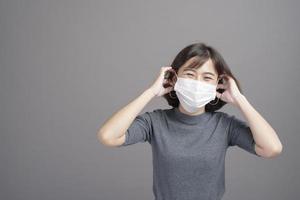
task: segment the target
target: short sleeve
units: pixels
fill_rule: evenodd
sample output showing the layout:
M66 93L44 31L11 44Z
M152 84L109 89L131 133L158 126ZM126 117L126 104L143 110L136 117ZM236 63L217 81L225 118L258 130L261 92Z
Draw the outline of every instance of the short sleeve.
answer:
M119 147L131 145L140 142L148 142L150 145L151 143L152 127L152 123L151 116L150 112L146 112L142 114L137 115L125 133L125 141L123 144L119 145Z
M256 152L255 149L255 141L254 139L250 128L246 122L239 119L232 115L231 117L228 134L228 146L234 146L236 145L241 148L252 154L259 156Z

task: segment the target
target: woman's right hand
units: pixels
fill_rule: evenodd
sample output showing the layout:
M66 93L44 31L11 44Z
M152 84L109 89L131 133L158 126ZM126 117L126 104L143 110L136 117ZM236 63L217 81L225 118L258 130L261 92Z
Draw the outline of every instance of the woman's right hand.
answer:
M162 96L167 93L173 90L173 85L169 87L165 88L162 86L166 83L168 83L168 80L164 78L165 74L165 72L173 68L170 66L164 66L162 67L161 67L159 75L155 81L151 86L149 89L152 90L153 94L156 96Z

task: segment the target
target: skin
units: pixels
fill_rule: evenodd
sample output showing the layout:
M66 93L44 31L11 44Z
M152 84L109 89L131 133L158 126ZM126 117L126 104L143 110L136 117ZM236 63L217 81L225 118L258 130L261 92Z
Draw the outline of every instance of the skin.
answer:
M262 157L269 158L279 155L282 151L282 145L275 131L271 126L256 110L249 102L245 96L241 94L233 78L226 76L219 77L211 60L210 59L200 67L194 71L192 70L186 70L186 68L194 58L190 58L184 65L180 67L177 73L178 77L192 78L193 79L206 82L217 86L217 89L222 88L226 90L221 95L217 90L217 97L239 109L248 123L255 141L255 152ZM159 74L154 83L135 99L112 115L102 126L97 133L98 140L103 144L107 146L118 146L125 142L125 133L135 118L150 101L155 97L159 97L173 90L175 82L169 83L173 86L164 89L163 85L166 81L163 76L167 70L172 70L171 66L163 66L160 70ZM192 113L187 112L180 104L178 109L183 113L189 115L198 115L204 113L204 106L200 108L196 112ZM220 78L224 78L226 80L224 84L217 84ZM205 72L212 72L214 75L205 74Z
M190 78L196 80L203 81L210 84L217 85L217 89L221 88L226 90L222 94L217 91L217 97L240 110L244 118L247 120L255 141L255 150L257 154L263 157L268 158L274 157L278 155L282 152L282 145L275 130L271 126L249 102L247 99L239 90L234 79L227 75L222 76L222 77L218 76L217 72L211 60L210 59L199 68L197 69L190 69L186 68L190 62L192 62L193 58L191 58L178 70L177 75L179 77ZM179 109L181 112L192 116L201 114L205 112L204 107L199 108L197 112L190 113L183 108L181 104L179 104ZM218 84L218 79L223 78L226 80L224 84ZM210 72L215 75L209 75L205 72ZM174 82L172 84L174 87Z
M202 81L213 85L217 85L217 89L219 88L217 84L221 76L218 75L217 71L216 71L211 59L210 59L197 69L190 69L186 67L195 59L195 57L191 57L182 67L180 67L177 72L177 77L187 78ZM199 108L196 112L190 113L183 108L181 104L179 104L179 110L183 113L189 115L197 115L201 114L205 112L204 107L204 106ZM173 87L174 89L175 82L173 81L174 82L170 83ZM208 72L212 74L210 74L206 73Z

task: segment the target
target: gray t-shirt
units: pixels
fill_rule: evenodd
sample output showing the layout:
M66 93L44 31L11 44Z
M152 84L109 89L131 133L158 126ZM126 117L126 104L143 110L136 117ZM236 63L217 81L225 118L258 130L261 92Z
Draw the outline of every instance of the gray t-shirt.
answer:
M196 116L191 116L183 113L177 108L169 109L156 109L151 112L146 112L137 116L126 132L126 138L125 143L117 147L128 146L140 142L147 142L151 145L153 162L153 193L156 200L220 200L225 192L225 157L227 148L236 145L254 155L259 156L254 149L255 142L250 129L246 122L239 119L234 116L220 111L210 112L206 112Z

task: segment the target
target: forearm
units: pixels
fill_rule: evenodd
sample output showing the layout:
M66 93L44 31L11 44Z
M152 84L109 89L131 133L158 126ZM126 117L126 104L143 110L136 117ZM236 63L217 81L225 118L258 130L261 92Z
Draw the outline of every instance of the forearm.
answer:
M139 96L124 107L111 116L102 126L99 130L97 134L98 139L101 140L109 140L118 138L125 134L126 131L135 118L142 110L155 95L154 94L150 88L149 88L144 91Z
M268 152L272 152L276 151L277 152L281 151L282 147L282 145L275 131L271 126L255 109L248 101L244 95L239 95L237 99L237 106L240 110L247 121L249 125L255 141L258 146Z

